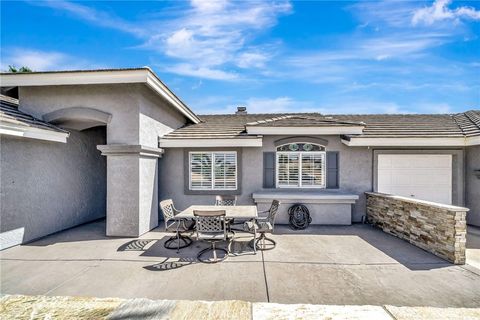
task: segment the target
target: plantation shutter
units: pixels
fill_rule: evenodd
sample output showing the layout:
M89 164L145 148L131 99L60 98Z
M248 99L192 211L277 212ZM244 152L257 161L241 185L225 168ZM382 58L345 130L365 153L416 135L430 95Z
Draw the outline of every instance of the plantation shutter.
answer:
M237 156L235 152L218 153L214 152L192 152L190 155L190 190L237 190Z
M214 161L215 165L214 172L214 189L236 190L236 154L234 153L214 153Z
M190 189L194 190L211 189L212 187L212 153L192 153L190 160Z
M329 188L339 188L339 156L338 152L332 152L334 151L329 152L327 151L326 153L327 159L326 163L327 167L327 182L326 187Z
M275 152L264 152L263 155L263 187L266 188L275 188Z

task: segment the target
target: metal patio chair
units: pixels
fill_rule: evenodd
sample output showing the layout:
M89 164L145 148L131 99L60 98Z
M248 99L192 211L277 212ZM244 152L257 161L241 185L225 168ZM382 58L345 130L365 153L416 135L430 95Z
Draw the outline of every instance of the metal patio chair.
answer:
M270 208L268 211L260 212L261 213L268 213L267 217L260 217L250 221L245 222L244 226L244 230L253 233L255 232L260 233L260 237L250 242L250 246L255 248L258 250L270 250L275 248L276 243L273 239L266 237L266 233L273 233L275 223L275 219L280 203L278 200L273 200Z
M228 241L228 247L230 244L229 233L227 229L226 213L225 210L208 211L194 210L195 222L195 227L197 240L203 240L209 242L211 246L198 252L197 258L200 262L207 263L216 263L225 260L228 256L229 250L216 247L216 243L223 241ZM209 252L213 252L213 260L202 259L202 256ZM225 253L224 257L219 259L217 253L219 251Z
M237 197L235 196L225 196L217 195L216 198L215 202L215 206L235 206L236 204Z
M175 208L172 199L168 199L160 202L160 206L163 214L165 226L165 231L170 232L175 232L175 236L170 237L164 244L164 247L168 249L177 249L177 253L181 248L189 247L193 242L191 238L187 236L183 236L182 233L186 232L192 229L194 222L190 220L183 218L179 219L174 217L181 212Z

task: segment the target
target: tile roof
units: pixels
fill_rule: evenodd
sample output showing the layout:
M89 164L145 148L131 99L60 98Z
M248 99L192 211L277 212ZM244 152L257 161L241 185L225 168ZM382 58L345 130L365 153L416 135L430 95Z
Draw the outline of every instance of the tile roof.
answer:
M200 115L201 123L180 128L162 138L166 139L227 138L251 138L246 131L246 126L329 126L360 125L364 126L362 137L459 137L480 135L480 110L472 110L464 113L452 114L377 114L355 115L323 115L319 113L293 113L271 114L246 114Z
M23 112L18 109L18 100L4 95L0 95L0 121L6 123L17 125L32 127L45 130L68 133L69 132L56 126L34 117Z
M339 120L329 116L329 117L318 115L304 115L298 114L296 115L284 115L256 121L247 123L247 126L274 127L318 127L329 126L327 127L336 126L364 126L364 122L342 121Z
M467 137L480 135L480 110L471 110L464 113L454 115L454 119L461 128L464 133Z
M454 119L453 115L445 114L431 114L427 115L419 114L377 114L373 115L343 115L333 116L346 121L364 121L366 125L363 131L362 137L462 137L464 133Z

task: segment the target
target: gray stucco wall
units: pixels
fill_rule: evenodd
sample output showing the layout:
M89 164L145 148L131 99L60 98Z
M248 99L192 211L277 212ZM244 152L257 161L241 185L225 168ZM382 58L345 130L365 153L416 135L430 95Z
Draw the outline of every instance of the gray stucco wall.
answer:
M466 205L470 210L467 214L467 223L473 225L480 226L480 177L477 177L474 170L480 170L480 146L472 146L466 148L466 164L465 168L466 192Z
M107 144L138 145L151 148L158 148L158 138L185 124L187 119L162 97L143 84L115 84L111 85L86 85L64 86L20 87L20 104L19 109L40 118L45 114L61 109L73 107L83 107L96 109L111 114L111 120L106 126L106 132L107 140L97 144ZM158 222L158 163L156 157L146 157L138 153L134 154L127 152L108 156L107 228L107 234L114 236L137 236L148 231L156 226Z
M365 148L353 148L343 145L339 136L318 136L328 141L327 151L339 151L340 155L340 185L339 192L347 192L359 195L360 198L354 208L353 220L358 222L365 213L365 198L364 191L372 191L372 150ZM160 177L159 182L159 200L172 198L177 208L182 209L192 204L213 204L215 195L186 195L184 191L184 175L189 173L184 171L184 161L185 152L191 150L206 150L207 148L190 149L178 148L166 149L164 156L160 159L159 166ZM242 165L238 173L242 180L242 191L238 198L238 204L253 204L252 193L263 189L263 152L275 151L274 141L288 136L266 136L263 140L263 148L242 148L241 159ZM213 148L218 151L226 151L235 150L235 148ZM323 192L319 188L317 192Z
M0 136L0 152L1 156L0 167L1 180L0 205L0 228L3 247L19 244L83 223L106 216L106 160L95 147L99 144L105 144L105 127L98 127L80 132L72 131L67 143L59 143L5 136Z
M452 200L455 205L464 205L464 177L463 170L464 166L463 153L462 149L449 150L445 149L441 150L437 149L424 150L416 149L397 149L385 148L375 149L364 147L349 147L343 144L339 136L317 136L315 137L327 140L326 151L339 151L339 187L338 192L358 195L359 199L353 207L352 222L359 222L366 211L366 198L364 193L375 189L376 172L376 160L379 153L404 153L413 154L432 153L436 154L440 153L453 154ZM166 150L164 155L159 164L160 177L159 200L170 198L173 199L178 209L185 208L193 204L214 204L214 195L188 195L184 193L186 169L184 155L190 150L212 150L211 148L186 149L180 148L171 148ZM242 148L242 165L239 169L239 177L241 177L241 192L238 196L238 204L253 204L252 193L263 190L263 152L270 152L275 151L274 141L288 137L286 136L264 136L262 148ZM213 150L221 151L235 150L235 148L214 148ZM479 199L478 190L470 192L475 199ZM472 206L480 206L480 200L471 200ZM469 178L472 186L480 181ZM475 154L471 151L471 159L475 158ZM314 189L321 193L325 189ZM219 190L218 194L222 194Z

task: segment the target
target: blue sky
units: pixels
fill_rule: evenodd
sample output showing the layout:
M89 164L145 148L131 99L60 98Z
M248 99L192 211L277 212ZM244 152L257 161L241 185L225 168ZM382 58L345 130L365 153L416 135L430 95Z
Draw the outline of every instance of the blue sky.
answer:
M197 113L222 113L235 111L236 106L246 106L249 112L316 111L326 113L446 113L480 108L480 2L422 1L314 1L294 2L207 1L191 1L107 2L27 1L1 2L1 70L12 64L18 66L26 65L37 71L150 66L170 88Z

